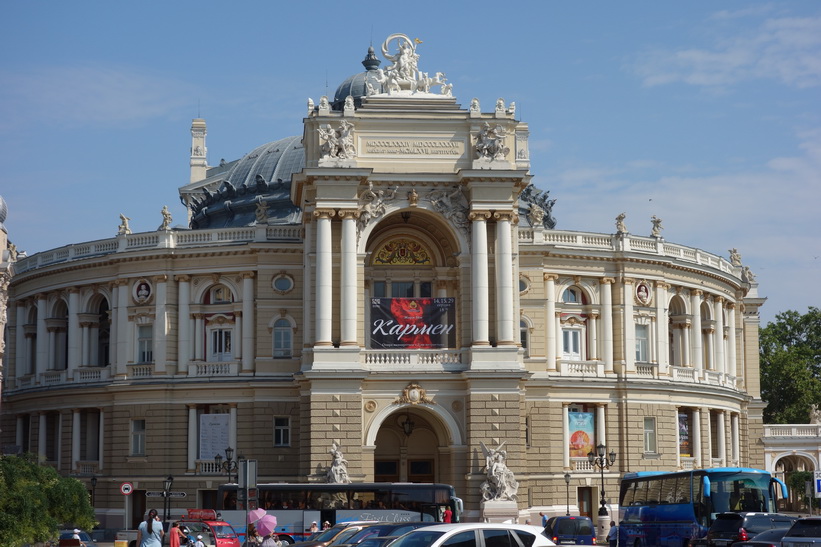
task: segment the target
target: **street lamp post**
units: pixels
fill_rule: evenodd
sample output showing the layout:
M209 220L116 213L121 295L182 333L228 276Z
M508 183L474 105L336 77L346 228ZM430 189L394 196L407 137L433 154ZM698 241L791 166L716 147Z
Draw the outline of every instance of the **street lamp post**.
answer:
M94 507L95 503L95 494L96 490L97 478L96 476L92 476L90 480L90 483L92 488L91 503L92 507Z
M604 485L604 470L611 467L615 463L616 457L616 453L613 449L607 454L605 444L599 444L596 448L596 454L592 450L588 454L588 460L591 465L600 469L601 477L601 506L598 512L600 517L609 515L606 506L606 501Z
M163 522L168 522L168 515L170 508L170 494L174 479L170 474L163 482L163 493L164 503Z
M225 449L225 455L224 462L222 456L218 454L214 457L217 468L228 474L228 482L231 483L232 473L238 469L238 462L233 459L234 449L230 447Z
M566 516L570 516L569 507L569 486L571 478L570 474L566 472L564 475L564 479L566 484Z

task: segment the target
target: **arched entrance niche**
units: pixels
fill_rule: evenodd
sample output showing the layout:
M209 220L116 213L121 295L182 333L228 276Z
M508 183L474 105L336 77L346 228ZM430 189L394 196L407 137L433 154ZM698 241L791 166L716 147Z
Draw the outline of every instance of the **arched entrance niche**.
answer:
M436 405L393 404L382 409L376 414L366 432L365 449L374 452L374 480L392 482L437 482L454 484L453 470L458 467L453 460L457 455L452 448L462 445L462 433L457 423L451 415ZM413 427L405 426L406 422L410 422Z
M775 458L772 472L773 476L778 478L785 482L788 486L789 492L789 498L785 507L780 506L778 510L783 511L800 512L810 510L803 500L803 492L794 492L790 485L790 478L793 473L800 472L808 472L812 473L818 469L818 464L812 454L800 452L791 452L789 453L780 455Z

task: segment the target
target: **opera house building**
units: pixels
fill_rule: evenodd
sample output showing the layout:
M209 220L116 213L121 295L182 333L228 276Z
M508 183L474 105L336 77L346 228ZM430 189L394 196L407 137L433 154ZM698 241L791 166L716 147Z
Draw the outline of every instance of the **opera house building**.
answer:
M613 233L563 231L549 190L538 188L530 171L527 124L503 98L488 106L452 86L438 67L425 67L416 42L394 34L379 48L369 48L361 71L341 83L333 96L308 101L301 134L264 143L238 160L209 165L204 118L191 124L190 179L178 189L189 216L175 220L157 203L158 230L133 234L126 219L100 238L26 256L4 243L0 288L6 314L2 352L2 446L5 453L35 453L44 462L87 484L102 527L132 526L148 507L163 503L140 494L162 490L166 476L187 497L170 501L174 511L213 504L218 486L228 479L215 458L230 446L234 456L258 461L258 482L325 482L334 443L343 452L351 482L439 482L453 485L465 508L463 520L479 520L487 474L484 448L501 449L519 486L514 499L522 521L539 513L597 515L602 480L608 509L617 510L619 477L623 472L763 465L758 349L759 306L756 281L734 250L726 257L662 238L659 219L630 219L614 210ZM603 472L587 459L599 444L617 457ZM22 242L26 236L2 229L0 237ZM630 233L630 223L645 225L648 236ZM120 490L125 482L134 488L127 497Z

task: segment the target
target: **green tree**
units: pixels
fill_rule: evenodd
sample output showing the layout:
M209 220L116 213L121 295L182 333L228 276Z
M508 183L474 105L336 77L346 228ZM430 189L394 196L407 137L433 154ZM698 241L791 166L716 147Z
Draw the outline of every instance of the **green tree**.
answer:
M0 456L0 546L11 546L44 541L54 538L61 525L72 525L90 530L96 523L87 490L81 482L72 478L61 477L54 468L38 464L36 455L29 454L22 456Z
M767 404L764 413L764 423L808 423L813 405L817 409L821 409L821 309L809 306L808 313L802 314L791 310L778 314L775 321L760 330L761 392L762 398Z
M806 494L806 484L809 483L811 484L814 479L814 474L810 471L795 471L790 473L787 482L787 484L792 492L795 499L801 500L805 506L809 506L810 502L810 498Z

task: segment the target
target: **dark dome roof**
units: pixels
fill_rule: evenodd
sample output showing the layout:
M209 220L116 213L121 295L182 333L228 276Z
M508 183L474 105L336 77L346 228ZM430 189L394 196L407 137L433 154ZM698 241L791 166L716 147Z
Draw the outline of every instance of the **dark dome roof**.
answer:
M377 71L381 61L376 57L373 46L370 46L366 58L361 62L366 69L365 72L355 74L346 79L336 90L331 106L333 110L342 110L344 107L344 102L347 96L352 96L357 107L361 106L362 97L367 96L367 81L373 87L376 93L383 93L384 89L381 83L377 81Z
M268 224L290 224L299 221L300 209L290 201L290 188L292 175L301 171L305 164L304 149L301 143L301 137L295 136L267 143L255 149L233 164L222 178L222 182L215 193L204 188L202 198L195 201L192 210L191 228L197 229L246 226L257 224L256 213L259 202L267 207Z

